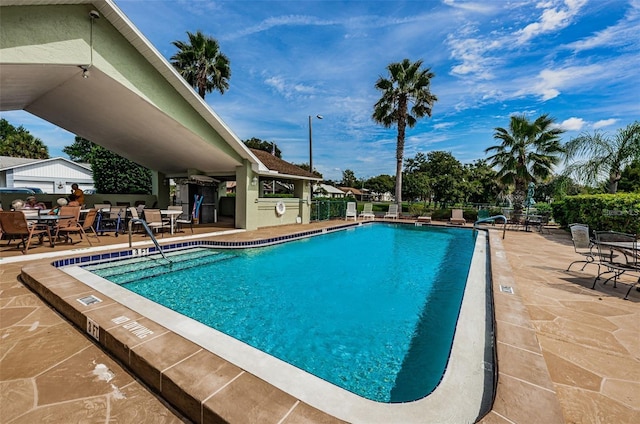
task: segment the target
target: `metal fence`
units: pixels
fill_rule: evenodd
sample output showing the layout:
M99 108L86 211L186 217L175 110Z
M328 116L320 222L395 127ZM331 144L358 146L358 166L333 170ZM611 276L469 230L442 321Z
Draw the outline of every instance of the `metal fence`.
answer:
M311 204L311 212L310 221L319 221L328 220L334 218L341 218L345 217L347 201L339 200L331 201L333 200L314 200Z

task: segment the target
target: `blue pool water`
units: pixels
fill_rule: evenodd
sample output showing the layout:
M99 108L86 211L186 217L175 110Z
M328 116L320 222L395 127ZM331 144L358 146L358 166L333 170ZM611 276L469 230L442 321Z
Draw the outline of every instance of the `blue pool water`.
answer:
M161 259L150 257L86 266L91 271L134 292L216 329L345 389L372 400L383 402L406 402L424 397L436 387L446 367L474 246L475 233L464 229L375 224L269 247L238 250L218 250L199 248L171 254L172 265Z

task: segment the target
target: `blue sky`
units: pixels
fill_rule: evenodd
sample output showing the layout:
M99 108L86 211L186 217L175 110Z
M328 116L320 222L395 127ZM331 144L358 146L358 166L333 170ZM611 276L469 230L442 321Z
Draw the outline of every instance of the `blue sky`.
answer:
M323 115L324 120L313 119L314 166L328 179L340 179L344 169L351 169L359 179L384 174L395 175L396 128L385 129L371 120L372 107L380 96L373 84L391 62L422 59L435 74L431 90L438 98L431 118L425 118L407 132L405 158L435 150L449 151L464 164L485 157L484 149L497 143L493 138L494 128L508 126L511 114L527 114L531 119L548 112L566 131L563 142L586 131L601 130L611 135L640 117L640 0L508 0L336 1L144 1L116 0L116 4L167 59L175 53L172 40L187 40L186 31L201 30L217 39L231 63L230 89L223 95L210 92L205 100L242 140L253 137L276 142L286 160L296 163L308 162L308 116ZM1 115L15 125L23 125L49 147L51 156L63 155L61 148L73 142L73 135L22 112L6 112Z

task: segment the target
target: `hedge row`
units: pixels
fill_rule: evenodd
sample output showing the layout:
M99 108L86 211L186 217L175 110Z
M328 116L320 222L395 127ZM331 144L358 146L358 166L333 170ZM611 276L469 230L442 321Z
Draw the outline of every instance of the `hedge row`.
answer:
M587 224L591 230L606 231L616 231L634 234L640 234L640 194L632 193L622 193L618 194L607 194L589 195L569 196L552 204L554 220L563 227L567 227L572 223L580 223Z

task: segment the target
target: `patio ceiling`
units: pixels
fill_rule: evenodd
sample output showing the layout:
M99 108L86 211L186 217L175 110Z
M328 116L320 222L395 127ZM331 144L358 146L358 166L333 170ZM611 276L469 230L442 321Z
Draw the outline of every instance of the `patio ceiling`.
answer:
M2 64L0 68L0 110L24 110L71 132L96 143L135 162L168 175L180 174L185 175L188 169L196 169L206 173L221 174L233 174L240 163L186 128L145 100L95 68L91 68L89 78L82 78L82 70L74 65L12 65Z

